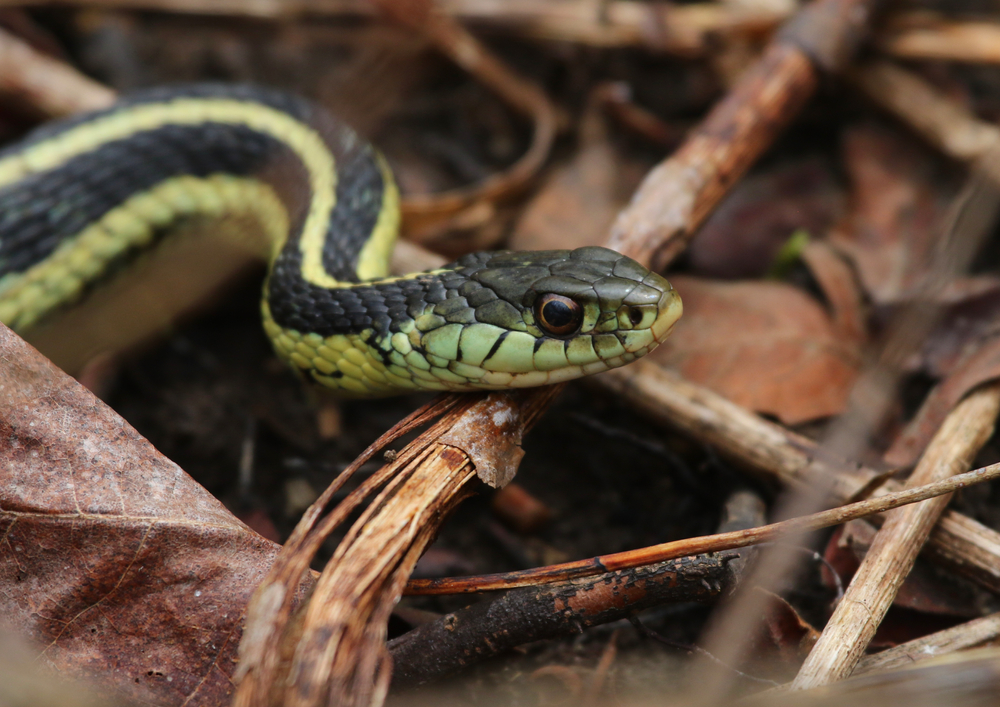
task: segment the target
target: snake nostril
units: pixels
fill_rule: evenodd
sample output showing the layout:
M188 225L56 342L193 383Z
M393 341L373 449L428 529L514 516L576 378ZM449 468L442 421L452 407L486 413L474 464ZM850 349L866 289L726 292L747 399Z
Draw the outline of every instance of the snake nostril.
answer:
M630 321L633 326L638 326L643 318L643 314L641 310L636 307L632 307L629 312L629 317Z

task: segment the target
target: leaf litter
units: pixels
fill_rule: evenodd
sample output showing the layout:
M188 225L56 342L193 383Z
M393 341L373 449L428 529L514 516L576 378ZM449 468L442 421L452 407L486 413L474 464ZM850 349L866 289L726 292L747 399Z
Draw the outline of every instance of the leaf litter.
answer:
M159 704L220 704L229 693L245 608L255 586L262 580L280 548L243 525L209 492L158 451L117 414L4 327L0 331L0 428L0 457L3 461L0 488L1 583L0 604L4 626L36 642L42 663L65 675L111 678L104 684L123 696Z
M240 622L249 594L273 562L277 547L249 530L209 494L100 403L22 347L16 364L0 370L6 484L3 489L4 599L8 623L43 644L42 661L71 675L110 673L137 686L119 692L153 702L222 704L228 692ZM947 204L955 190L951 173L898 128L868 120L845 130L838 158L844 183L830 171L828 153L767 166L748 178L706 224L670 277L685 299L686 317L654 360L750 409L801 426L840 413L878 330L879 316L910 301L932 264ZM622 177L639 169L611 138L612 122L589 132L572 120L583 139L530 197L508 242L518 247L561 247L600 242L630 190L622 187ZM898 438L886 460L909 464L951 408L973 387L998 376L995 279L982 277L956 283L936 301L947 313L910 364L910 371L942 382L924 404L909 433ZM762 279L784 243L800 228L811 235L792 276L780 281ZM769 630L784 650L813 630L793 605L785 602L782 617L771 616ZM479 234L498 212L479 203L437 228L441 234L459 227ZM291 430L293 456L313 458L313 433ZM932 587L919 601L900 597L910 607L932 612L943 600ZM465 554L443 546L450 565L467 566L480 549L469 545ZM413 183L420 183L420 163L408 166ZM480 241L504 237L496 227ZM570 518L575 509L563 506L559 518ZM602 491L612 500L617 492L610 484ZM296 41L311 44L305 29ZM2 344L18 347L9 333ZM269 431L261 443L267 458ZM546 505L559 506L558 492ZM900 421L914 412L900 409Z

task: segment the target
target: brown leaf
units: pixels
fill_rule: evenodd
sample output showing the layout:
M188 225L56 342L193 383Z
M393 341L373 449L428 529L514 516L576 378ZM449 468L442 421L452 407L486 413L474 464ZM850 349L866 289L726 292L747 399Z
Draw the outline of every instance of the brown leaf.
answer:
M853 271L826 241L810 241L802 251L801 257L814 276L828 303L833 317L833 327L844 337L849 340L859 342L866 338L866 324L863 310L861 294Z
M1000 334L1000 278L989 275L977 275L958 278L948 283L938 297L938 303L944 308L938 321L924 343L914 369L935 377L944 377L951 373L985 341ZM891 309L887 314L892 315Z
M678 369L686 378L704 385L753 410L775 415L790 425L842 412L859 368L859 341L840 332L824 308L796 287L777 282L715 282L688 276L673 276L672 281L682 297L686 311L673 336L651 355L662 365Z
M830 234L834 242L855 261L863 284L876 302L888 302L900 299L922 280L932 263L935 245L946 209L946 201L941 193L942 177L936 171L929 154L912 139L894 131L872 125L851 129L845 136L843 147L844 161L851 182L850 213L843 223Z
M523 213L510 240L510 247L517 250L532 249L559 249L603 244L613 221L625 202L618 192L620 166L618 157L610 144L602 139L585 145L572 161L553 172Z
M763 619L762 628L767 639L777 651L783 662L798 664L803 661L817 641L820 633L799 615L793 606L780 596L758 587L756 590L764 593L768 598Z
M90 677L121 696L160 705L228 705L244 610L253 590L269 568L278 548L239 522L214 497L154 448L114 412L0 324L0 526L0 610L8 626L38 643L42 664L61 674Z
M892 605L922 613L965 618L971 618L980 614L980 608L976 604L974 593L964 584L949 580L928 565L918 561L900 588ZM866 520L854 520L837 529L831 537L823 556L837 570L843 582L848 582L860 565L875 538L876 529ZM825 583L829 588L833 586L824 572Z
M760 277L771 268L778 250L796 230L804 229L814 236L824 234L843 209L844 198L825 165L819 159L809 159L786 164L770 171L752 176L740 182L713 213L699 230L688 250L691 265L698 274L728 279Z
M958 362L949 375L936 386L924 401L915 417L895 440L884 456L886 463L895 466L908 466L916 461L953 407L975 387L1000 377L1000 337L995 336L983 343Z
M953 280L937 298L943 309L935 328L928 336L919 355L914 358L910 369L930 376L942 378L924 401L916 415L894 441L884 457L887 463L894 466L908 466L914 463L953 406L975 387L1000 376L1000 280L992 276L972 276Z

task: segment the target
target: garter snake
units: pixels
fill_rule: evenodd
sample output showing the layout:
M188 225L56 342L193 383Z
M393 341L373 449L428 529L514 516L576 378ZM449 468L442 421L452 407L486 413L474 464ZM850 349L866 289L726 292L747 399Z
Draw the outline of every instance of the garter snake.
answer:
M234 210L263 234L268 268L261 305L264 327L278 355L308 379L349 396L381 396L418 389L465 390L534 386L562 381L622 365L652 350L668 333L681 313L680 299L665 279L614 251L594 246L566 251L474 253L438 270L389 278L388 263L399 223L399 193L384 159L350 129L303 99L256 87L206 84L146 91L127 98L108 109L42 127L20 143L0 152L0 321L28 334L67 308L84 301L168 241L179 225L223 219Z

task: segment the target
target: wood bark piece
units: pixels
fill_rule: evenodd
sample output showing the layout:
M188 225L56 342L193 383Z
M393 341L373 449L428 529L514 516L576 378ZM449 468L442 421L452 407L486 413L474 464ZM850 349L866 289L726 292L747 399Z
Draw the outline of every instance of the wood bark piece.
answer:
M256 589L246 619L246 640L240 644L240 666L234 680L239 686L233 704L267 703L281 672L288 672L287 655L295 646L283 652L275 648L281 641L297 603L295 588L299 580L307 571L312 560L325 538L367 499L423 454L438 434L475 402L471 397L464 400L443 397L411 414L368 447L324 492L307 510L287 540L268 574ZM336 494L360 467L394 439L431 421L440 418L392 461L363 482L329 513L324 515L327 506Z
M401 593L402 587L426 546L433 540L438 525L453 505L461 499L460 491L475 476L475 468L468 457L452 447L433 443L425 453L430 463L415 458L404 483L384 490L341 543L318 582L302 621L301 634L296 630L294 652L280 703L287 705L364 705L382 702L391 671L385 644L387 620Z
M884 524L825 629L792 684L792 689L802 690L836 681L850 675L866 649L939 517L950 500L950 496L943 496L932 500L890 512ZM973 392L954 408L934 438L907 482L909 487L943 479L969 467L977 452L993 433L1000 404L1000 385L993 384Z
M710 445L721 454L747 469L791 487L825 486L831 499L844 501L863 493L885 480L882 471L842 459L823 457L817 443L763 419L717 394L647 362L641 361L629 367L605 373L595 379L596 383L629 401L652 419L672 429L678 429L702 443ZM1000 591L1000 534L955 511L946 511L933 531L927 548L931 559L962 573L993 591ZM884 493L896 487L890 482L881 485L876 493Z
M565 583L510 591L495 600L479 603L418 627L389 643L394 665L392 689L413 687L442 677L528 642L579 633L585 628L627 618L639 611L668 603L710 601L732 590L740 576L750 552L745 551L681 558L640 568L605 574ZM727 501L719 532L743 530L763 525L766 509L762 500L753 493L742 491L733 494Z
M498 448L492 454L514 459L520 451L516 444L521 434L532 426L558 390L552 387L533 393L496 393L487 395L443 396L434 406L397 425L393 437L429 419L430 414L444 410L447 414L400 452L324 518L322 513L344 481L343 474L306 513L275 562L274 568L256 590L246 621L247 640L241 647L241 661L235 705L356 705L381 704L391 671L385 646L386 624L413 567L449 511L464 495L477 470L474 456L442 440L451 430L471 425ZM353 525L325 568L303 612L293 616L294 589L324 539L380 485L387 484ZM375 454L385 440L378 441L350 466L351 473Z

